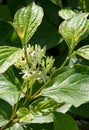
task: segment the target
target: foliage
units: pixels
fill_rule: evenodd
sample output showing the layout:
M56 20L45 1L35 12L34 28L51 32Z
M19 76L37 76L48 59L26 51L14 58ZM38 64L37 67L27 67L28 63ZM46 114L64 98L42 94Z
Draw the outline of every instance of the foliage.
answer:
M89 18L88 20L89 12L89 4L88 0L76 0L75 3L70 0L31 0L16 0L12 2L12 0L0 0L0 130L37 130L37 129L41 130L45 129L46 130L54 129L55 130L77 130L89 127L89 111L88 113L89 105L89 44L88 46L89 38Z

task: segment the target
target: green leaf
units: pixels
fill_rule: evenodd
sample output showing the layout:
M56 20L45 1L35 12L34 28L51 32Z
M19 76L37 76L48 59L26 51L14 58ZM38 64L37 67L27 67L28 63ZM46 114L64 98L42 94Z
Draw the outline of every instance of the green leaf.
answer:
M18 10L15 15L14 18L13 25L15 29L23 44L27 44L28 42L35 32L37 28L40 24L42 20L43 16L43 12L42 8L37 5L33 2L32 4L31 4L26 7L24 7Z
M18 90L20 90L21 85L19 79L18 81L17 76L16 78L14 72L12 68L10 68L4 73L2 74L5 76L7 80L11 82L13 84L17 86Z
M44 123L48 123L53 122L53 116L51 112L51 114L47 113L49 114L43 114L39 112L39 113L34 112L32 108L32 110L28 110L28 109L24 107L24 108L19 109L17 112L17 117L19 120L19 122L22 122L27 124L32 123L37 123L41 124Z
M73 10L72 10L68 8L63 8L65 9L61 9L59 12L59 16L66 20L71 18L77 15L76 14Z
M9 67L13 65L20 56L21 52L21 50L17 48L8 46L0 46L0 73L4 73Z
M39 98L39 99L35 101L32 103L31 104L29 107L33 112L33 117L34 115L33 121L32 119L31 123L48 123L53 122L53 115L52 114L54 111L66 113L70 108L71 106L71 104L58 103L53 100L54 99L46 98Z
M12 109L11 105L4 101L5 100L0 99L0 127L6 124L7 122L8 124L8 122L11 117L12 113Z
M6 102L0 99L0 127L3 126L8 123L10 118L11 118L12 110L11 106Z
M33 113L26 108L21 108L17 113L17 115L20 123L21 122L27 123L31 122L31 120L35 117L31 114Z
M76 55L75 55L71 57L69 61L69 66L72 67L76 64L80 63L79 60Z
M13 77L12 79L10 74L7 74L12 72L8 70L8 72L3 73L5 74L0 74L0 98L6 101L13 106L16 102L17 102L20 91L20 87L18 87L18 82L16 81L12 81L15 80L16 80L14 75L12 75Z
M3 115L6 120L9 120L11 118L12 112L12 106L4 100L2 99L0 99L0 114Z
M54 78L48 86L48 87L44 89L41 93L42 96L48 97L54 100L59 103L61 103L65 102L73 105L77 107L78 106L79 106L84 103L89 101L89 68L81 65L76 65L78 66L74 66L74 68L69 68L63 69L63 72L62 72Z
M29 123L37 123L41 124L45 123L49 123L53 122L53 114L52 113L50 114L45 115L35 114L33 120Z
M55 112L54 115L54 130L79 130L77 124L76 123L71 116L66 114Z
M88 23L89 24L87 19L88 13L82 13L80 14L79 14L76 16L68 20L66 20L60 24L59 29L59 31L63 37L66 42L67 46L68 45L70 53L71 52L72 52L77 44L82 40L86 38L88 35L89 30L88 32L88 25L89 27Z
M85 45L87 46L84 46L78 49L75 53L88 60L89 60L89 45Z
M58 112L65 113L70 109L72 105L70 104L64 104L55 110Z
M23 122L27 123L32 122L30 121L34 118L31 111L30 111L26 108L25 107L20 109L17 111L17 116L19 120L19 122Z
M16 103L17 103L20 92L15 90L16 91L9 91L0 93L0 98L6 101L11 105L14 106L15 104ZM11 88L11 87L10 86L10 88Z
M8 124L8 120L6 119L5 118L3 115L2 116L0 112L0 127L6 124L7 122ZM2 113L6 114L3 112L3 111L2 109Z
M32 107L34 112L37 113L44 114L48 114L54 111L55 111L55 109L63 105L64 104L60 104L49 98L41 98L37 100L31 104L31 108Z
M16 91L17 89L15 85L10 81L10 78L8 81L7 77L7 73L3 74L0 74L0 94L4 93L5 91L7 93L9 91Z

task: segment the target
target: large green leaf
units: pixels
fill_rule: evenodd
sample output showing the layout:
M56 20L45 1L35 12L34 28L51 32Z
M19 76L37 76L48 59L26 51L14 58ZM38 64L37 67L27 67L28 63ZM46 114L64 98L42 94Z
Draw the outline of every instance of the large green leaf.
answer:
M20 91L20 87L17 85L19 85L16 78L15 77L15 76L12 72L8 70L8 72L3 73L5 74L0 74L0 98L6 101L10 104L13 105L17 102ZM12 74L12 78L11 76Z
M54 115L54 130L79 130L77 125L75 121L74 121L72 117L66 114L55 112Z
M80 48L76 51L76 55L77 54L86 59L89 60L89 45L85 45L87 46L84 46Z
M46 98L41 98L33 102L30 106L35 113L46 115L55 111L65 113L70 109L71 105L72 104L58 103L53 100L54 99Z
M5 100L0 99L0 127L6 124L7 122L8 124L8 122L11 117L12 112L12 108L11 105L4 101Z
M33 121L32 119L31 123L41 123L39 124L44 123L48 123L53 122L53 114L52 114L54 111L66 113L70 108L71 106L71 104L58 103L53 100L54 99L46 98L39 98L39 99L35 101L32 103L30 103L32 104L28 107L32 109L33 113Z
M0 127L6 124L7 122L8 124L8 120L4 117L6 113L4 112L3 111L2 109L2 113L3 113L5 114L3 115L0 114Z
M6 124L7 122L8 124L8 122L11 117L12 112L12 108L11 105L4 101L5 100L0 99L0 127Z
M49 97L59 103L61 102L65 102L73 105L77 107L78 106L84 103L89 101L89 68L81 65L76 65L78 66L74 66L74 68L69 68L62 70L64 71L60 73L60 74L56 76L48 86L48 87L44 89L41 93L42 97L43 96Z
M88 26L88 20L87 19L88 13L81 13L76 16L68 20L66 20L60 24L59 29L59 31L63 37L67 44L69 48L70 52L73 51L73 50L78 43L83 39L85 39L88 35L88 28L89 24Z
M9 80L11 79L8 80L5 73L5 76L4 74L0 74L0 94L4 93L2 92L7 92L8 90L11 91L17 90L15 85L10 81Z
M4 73L10 66L14 64L19 57L21 53L21 50L17 48L8 46L0 46L0 73Z
M26 7L24 7L18 10L15 15L13 23L13 25L16 31L22 42L22 43L27 44L28 42L35 32L37 28L40 24L42 20L43 15L43 11L42 8L37 5L33 2L33 3L29 5Z
M8 90L7 92L3 92L0 94L0 98L4 100L10 104L10 105L14 106L15 104L16 103L17 103L19 96L20 92L17 90L18 91L14 90L16 91L10 91ZM11 87L10 86L10 88L11 88Z
M9 103L2 99L0 99L0 115L4 116L5 119L8 120L11 118L12 112L12 107Z

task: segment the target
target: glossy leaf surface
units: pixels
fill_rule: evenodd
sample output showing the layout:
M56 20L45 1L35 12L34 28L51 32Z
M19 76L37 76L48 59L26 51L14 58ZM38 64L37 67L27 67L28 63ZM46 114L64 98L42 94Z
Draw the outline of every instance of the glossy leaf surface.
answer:
M70 104L63 104L63 105L57 108L56 111L58 112L65 113L70 109L72 105Z
M0 114L0 127L3 126L4 124L8 123L8 120L7 119L5 119L5 117L4 117L5 115L4 116ZM5 113L4 113L5 114Z
M8 123L8 122L11 117L12 112L12 108L11 105L4 101L5 100L0 99L0 127L1 127L7 123Z
M88 20L87 19L88 13L83 13L79 14L76 16L68 20L66 20L62 23L61 23L59 27L59 31L63 37L66 42L67 46L68 45L70 53L72 50L73 52L73 50L78 43L82 40L88 36L88 28L89 24L88 26Z
M31 113L28 109L24 107L25 108L21 108L18 112L17 110L17 114L19 121L19 122L23 122L27 123L31 122L31 121L33 118L32 111Z
M53 122L53 114L51 113L52 114L43 115L37 114L35 115L33 121L32 119L31 123L39 123L40 124L45 123L49 123Z
M88 60L89 60L89 45L85 45L87 46L84 46L78 49L76 53L82 57Z
M5 74L0 74L0 98L4 100L10 104L13 105L17 102L18 96L20 92L20 87L19 89L18 85L15 80L16 80L15 77L16 76L12 74L11 72L12 71L7 70L9 71L4 73ZM8 73L11 73L11 74L12 75L13 75L12 79Z
M76 16L76 14L73 10L65 8L63 10L62 8L59 12L59 16L66 20L71 18L75 16Z
M0 73L4 73L10 66L14 64L19 57L21 53L21 50L17 48L8 46L0 46Z
M72 68L68 68L61 73L53 79L53 80L49 85L48 87L44 89L41 93L42 96L45 96L50 98L54 100L59 103L61 102L65 102L73 105L77 107L86 102L89 101L89 70L88 68L84 66L79 65Z
M35 32L37 28L40 24L42 20L43 16L43 12L42 8L37 5L34 3L31 4L26 7L24 7L18 10L15 15L13 23L13 25L16 31L22 42L22 43L27 44L28 42Z

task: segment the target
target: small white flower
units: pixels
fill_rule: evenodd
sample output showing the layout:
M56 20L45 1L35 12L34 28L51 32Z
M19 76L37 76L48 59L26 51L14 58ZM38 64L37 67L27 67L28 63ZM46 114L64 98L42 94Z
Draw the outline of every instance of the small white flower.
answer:
M38 45L33 46L29 45L27 49L27 55L30 65L29 67L26 61L26 59L24 53L24 49L22 49L22 55L17 61L15 64L16 67L20 69L21 69L21 70L23 74L22 78L25 80L26 80L30 79L29 80L33 78L34 80L38 80L40 82L46 82L48 78L50 73L51 73L53 66L54 61L53 57L46 57L45 55L46 51L46 47L45 47L41 49L42 48Z

